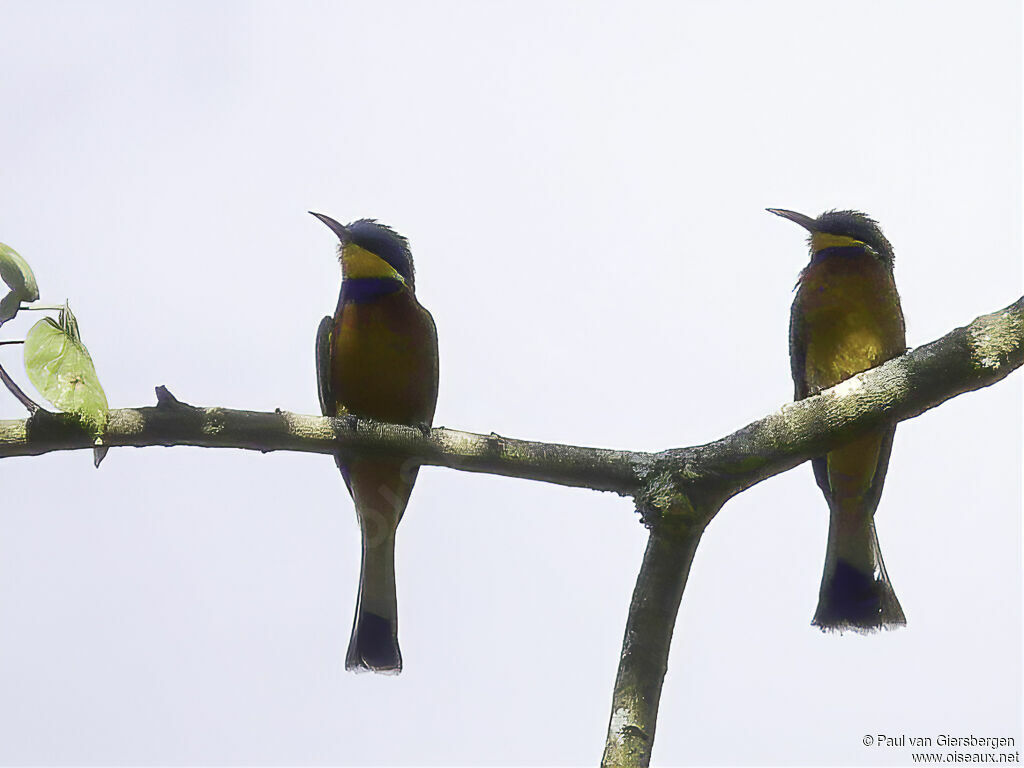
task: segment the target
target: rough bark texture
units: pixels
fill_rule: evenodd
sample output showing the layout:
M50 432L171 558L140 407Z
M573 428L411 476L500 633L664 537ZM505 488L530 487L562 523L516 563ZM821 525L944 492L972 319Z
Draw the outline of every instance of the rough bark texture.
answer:
M650 763L662 685L667 669L668 655L676 617L691 564L702 532L676 536L654 529L650 535L630 606L613 697L607 737L601 764L604 768L645 765Z

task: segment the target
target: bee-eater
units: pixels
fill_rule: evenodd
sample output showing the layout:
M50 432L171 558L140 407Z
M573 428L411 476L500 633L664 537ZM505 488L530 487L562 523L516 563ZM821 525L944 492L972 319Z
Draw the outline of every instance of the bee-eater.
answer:
M905 323L893 275L894 253L876 221L857 211L828 211L815 219L789 210L767 209L808 229L811 259L799 276L790 321L790 357L796 400L806 398L906 352ZM872 431L812 461L815 478L829 505L830 521L824 569L817 609L812 623L824 629L869 631L906 624L905 617L887 576L877 541L874 519L887 470L896 425Z
M326 215L312 213L338 236L342 281L336 313L323 319L318 329L316 347L319 398L324 416L348 415L427 428L432 422L438 391L438 355L436 329L431 314L416 300L412 257L407 240L388 227L368 218L343 226ZM362 534L360 586L351 638L346 657L346 669L398 674L402 664L397 634L397 604L394 558L396 529L408 502L419 469L412 461L390 458L347 458L334 456L354 503Z

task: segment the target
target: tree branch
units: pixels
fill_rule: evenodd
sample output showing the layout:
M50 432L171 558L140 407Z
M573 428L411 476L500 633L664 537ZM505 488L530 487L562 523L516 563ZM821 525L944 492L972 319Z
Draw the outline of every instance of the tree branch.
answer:
M176 399L162 386L157 406L109 410L109 422L101 440L105 446L191 446L256 450L266 452L281 450L329 454L339 451L355 455L414 455L420 463L616 492L627 495L636 491L641 473L640 465L650 454L527 441L434 427L427 435L417 428L343 416L335 418L302 415L279 410L272 413L188 405ZM42 412L26 420L0 420L0 457L35 455L51 452L92 447L95 442L70 414Z
M658 706L676 614L692 558L704 528L727 499L762 480L789 469L879 425L909 419L957 395L996 383L1024 363L1024 300L1011 305L810 398L791 403L721 439L705 445L648 453L543 443L436 428L428 431L345 416L335 418L196 407L180 402L162 387L155 407L111 410L103 446L186 445L243 449L410 456L422 463L633 495L651 534L631 604L615 691L604 760L604 765L648 765ZM57 450L92 448L95 440L70 416L40 410L26 420L0 421L0 457L39 454Z
M736 493L807 460L882 423L908 419L952 397L999 381L1024 362L1024 298L1009 306L808 399L786 405L726 437L705 445L648 453L527 441L437 427L425 433L418 428L344 416L334 418L302 415L279 410L272 413L197 407L180 402L161 386L156 407L110 410L104 446L162 446L185 445L270 451L283 450L331 454L337 452L415 456L424 464L636 495L646 509L665 509L667 494L674 490L692 495L714 508ZM94 447L93 438L70 415L42 412L26 420L0 420L0 458Z
M661 692L676 618L692 561L703 530L676 535L655 528L651 532L630 605L617 676L614 687L611 714L601 766L646 766L650 762Z

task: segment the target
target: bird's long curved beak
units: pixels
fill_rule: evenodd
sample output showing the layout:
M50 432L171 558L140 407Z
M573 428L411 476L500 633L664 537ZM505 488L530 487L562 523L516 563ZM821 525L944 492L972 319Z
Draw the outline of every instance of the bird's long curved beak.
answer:
M774 208L766 208L767 211L793 222L801 226L811 232L815 232L815 219L806 215L790 210Z
M331 229L339 238L343 244L349 242L350 234L346 227L328 216L315 212L309 211L309 213L318 219Z

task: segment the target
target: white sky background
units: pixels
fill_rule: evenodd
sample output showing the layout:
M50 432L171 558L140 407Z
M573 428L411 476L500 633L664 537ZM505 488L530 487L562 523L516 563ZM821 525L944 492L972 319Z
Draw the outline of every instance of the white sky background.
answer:
M533 439L647 450L708 442L774 410L792 397L787 348L790 291L807 258L802 231L762 209L860 208L877 217L893 244L910 345L921 345L1021 295L1021 28L1019 3L522 3L54 4L0 3L0 237L32 263L45 301L71 301L113 407L153 404L156 384L192 404L317 413L312 339L320 318L334 309L340 277L333 237L307 209L343 220L375 216L411 238L420 298L438 322L442 377L436 424ZM397 680L343 671L357 586L358 531L351 503L329 457L183 448L113 449L98 472L85 451L0 462L0 763L595 764L600 757L628 603L646 538L627 498L436 468L423 470L398 539L400 634L406 669ZM763 483L728 503L703 537L678 620L654 748L655 764L909 764L911 749L864 748L863 734L1021 736L1021 374L900 425L878 518L882 552L910 625L873 637L824 635L812 627L828 518L808 464ZM18 348L1 347L0 360L25 381ZM24 417L14 399L0 396L0 417ZM33 316L4 327L4 338L23 337Z

